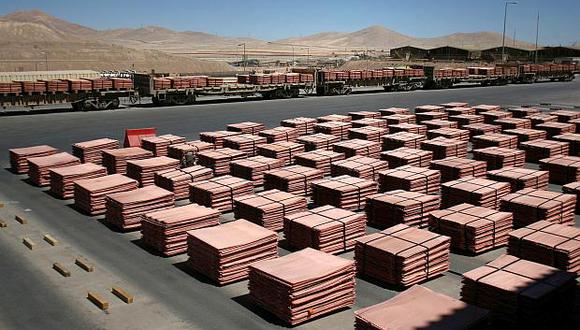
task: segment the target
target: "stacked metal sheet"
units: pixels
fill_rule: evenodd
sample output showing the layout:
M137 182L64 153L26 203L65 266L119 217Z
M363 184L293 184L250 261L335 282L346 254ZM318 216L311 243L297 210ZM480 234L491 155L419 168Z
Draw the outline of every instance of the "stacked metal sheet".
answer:
M258 147L267 143L266 137L250 134L243 134L224 138L224 148L228 148L242 151L249 156L254 156L258 154Z
M545 171L514 167L505 167L503 168L487 172L487 177L492 180L502 182L508 182L511 186L511 192L515 192L527 188L531 188L544 190L548 190L549 173Z
M567 123L572 120L579 119L580 119L580 112L571 110L558 110L556 111L550 112L550 115L556 116L558 121L559 122L563 123Z
M219 226L187 231L188 254L189 258L188 263L191 268L207 277L218 284L223 285L242 280L248 278L249 266L257 262L278 258L277 240L278 238L275 232L243 220L237 220Z
M284 235L289 246L295 249L300 250L308 247L328 253L335 254L348 251L354 248L355 240L365 234L366 224L366 215L342 209L330 205L326 205L297 213L284 217Z
M516 107L514 108L508 108L507 111L511 112L514 118L526 118L526 117L540 113L540 110L536 108L530 107Z
M74 197L74 182L79 180L96 178L107 175L106 168L96 164L90 163L84 163L86 164L72 165L73 166L59 167L50 169L50 192L54 195L62 199L69 199Z
M227 125L227 131L240 132L243 134L251 134L255 135L262 131L266 129L265 125L261 123L251 122L247 121L249 122L242 122L238 123L230 124Z
M371 126L364 126L366 127L354 128L349 129L348 135L349 139L359 139L371 141L380 143L382 140L382 136L386 135L389 132L387 128L383 128Z
M331 174L331 164L335 162L340 161L346 159L344 154L326 150L314 150L299 154L294 157L294 162L298 165L314 168L323 171L323 174L326 176Z
M442 128L458 128L458 123L454 121L446 120L439 120L438 119L434 120L423 121L421 125L425 125L427 128L427 130L434 130Z
M518 140L517 136L513 135L504 134L498 133L489 133L491 134L486 134L474 136L471 140L473 144L473 149L481 149L491 147L495 147L517 149L518 147Z
M14 172L19 174L28 173L28 158L40 157L52 155L58 153L58 149L52 147L47 145L40 145L38 146L9 149L11 169Z
M266 137L267 143L282 142L294 142L298 139L299 133L298 129L290 127L281 126L270 129L264 130L258 133L259 136Z
M245 159L241 159L230 162L230 174L233 176L245 179L253 182L255 186L262 186L264 183L264 173L269 170L280 168L284 167L284 160L265 157L263 156L255 156Z
M576 181L576 182L569 183L562 186L562 191L567 194L574 194L577 196L576 209L576 214L580 214L580 181Z
M119 148L119 142L120 141L108 138L103 138L94 140L76 143L72 145L72 154L80 159L84 163L90 162L97 164L102 164L102 150L117 149Z
M575 125L573 124L558 122L548 122L546 123L535 125L535 129L542 130L546 131L548 139L550 139L555 136L564 134L569 133L575 133Z
M458 126L463 129L469 129L465 126L478 125L483 125L484 123L484 117L481 115L459 115L455 116L449 116L449 120L452 121L457 122Z
M264 177L264 184L265 190L275 189L304 196L307 196L311 194L311 182L318 179L322 179L324 171L308 167L297 165L294 165L265 172Z
M383 150L387 151L397 149L402 147L419 149L422 142L426 140L426 136L418 134L402 132L397 133L385 135L382 137L383 141Z
M446 109L461 107L468 107L469 104L466 102L447 102L439 105L445 108L444 111L448 110Z
M491 105L481 104L479 105L473 106L473 107L478 115L479 114L485 112L493 111L497 111L501 110L501 107L498 105Z
M482 329L486 327L489 321L489 312L482 308L467 304L461 301L433 291L420 285L416 285L402 292L389 300L355 311L355 330L409 329L423 329L427 327L435 329ZM408 314L404 311L413 311Z
M266 157L277 159L282 161L284 165L288 165L293 164L294 160L294 156L305 151L305 147L304 144L293 142L287 142L283 141L281 142L276 142L262 145L258 146L258 151L259 155Z
M79 180L74 182L74 204L76 208L91 216L104 214L106 209L105 202L105 197L109 195L121 192L132 191L138 188L138 182L123 175L119 174L113 174L91 179Z
M491 310L496 328L520 328L549 329L566 328L565 324L573 310L576 286L575 275L547 266L518 258L510 255L503 255L487 264L463 274L461 296L464 302Z
M489 112L484 112L480 114L484 117L484 123L489 124L495 124L495 121L499 119L509 118L513 117L511 113L506 111L487 111Z
M437 276L449 269L450 238L445 236L402 224L398 224L380 232L374 233L358 239L355 246L355 259L358 273L363 276L372 278L388 284L407 287Z
M424 121L437 120L445 120L449 119L447 113L443 112L423 112L421 113L415 113L417 123L423 123Z
M327 122L317 123L314 127L315 132L324 134L337 136L340 140L344 140L348 139L348 130L352 127L351 122L329 121L331 122Z
M102 160L103 164L107 169L109 174L126 174L127 171L126 166L128 160L136 160L149 158L153 157L153 153L147 150L137 147L130 147L126 148L115 149L105 150L102 151Z
M387 121L387 126L404 123L415 124L416 122L416 116L412 114L396 114L392 115L381 117L381 118Z
M168 148L170 145L186 143L185 137L178 136L170 134L166 134L154 137L146 137L141 140L141 144L142 148L153 152L155 156L159 157L168 155Z
M433 139L441 137L448 139L454 139L462 141L469 141L470 136L468 130L453 128L438 128L440 129L435 129L427 131L427 135L428 139Z
M530 119L532 123L532 128L536 128L537 125L550 122L556 122L557 120L557 116L552 115L545 113L538 113L540 114L536 114L525 117L526 119Z
M501 119L495 120L494 124L497 125L501 126L502 130L513 129L531 129L531 122L529 119L519 118L505 118Z
M574 225L575 220L574 217L576 201L576 195L570 194L566 194L550 191L527 188L522 190L512 193L501 198L501 211L513 212L514 222L514 227L518 228L526 226L537 221L544 220L550 222L570 225Z
M576 120L572 120L568 123L574 124L575 126L575 133L580 133L580 119L574 119Z
M485 177L486 173L486 162L464 158L454 157L447 157L449 158L431 161L429 168L440 171L441 175L441 181L446 182L465 177Z
M180 144L170 145L168 148L168 156L175 159L182 160L187 160L188 157L191 157L190 163L197 163L197 154L202 151L207 150L215 150L215 145L211 143L200 141L202 140L196 140L194 141L190 141Z
M402 124L397 124L389 125L389 132L392 133L405 132L417 134L426 135L427 130L427 126L423 125L412 124L406 123L400 123Z
M441 175L439 171L427 169L427 168L405 165L397 168L383 171L379 173L379 182L380 186L379 190L382 192L402 189L403 190L428 194L436 194L439 192L441 180Z
M304 212L307 208L307 201L305 197L292 194L274 189L254 194L234 198L234 214L235 218L248 220L270 230L279 231L283 229L284 225L284 217L299 212Z
M364 119L354 120L351 122L352 126L352 128L358 128L370 126L372 127L387 128L387 121L383 119L370 118L366 118Z
M251 181L227 175L217 177L204 181L190 183L190 202L216 209L224 213L233 210L235 197L252 194L254 190L253 182Z
M563 142L551 140L539 139L526 142L520 143L520 149L524 150L526 154L526 161L536 163L543 159L552 157L563 156L569 156L569 142Z
M468 203L474 205L494 209L499 209L500 205L501 199L510 193L510 184L505 182L498 182L482 178L467 177L444 183L441 185L442 199L442 204L445 208L464 203Z
M187 231L219 225L219 221L220 211L195 204L190 204L184 206L176 207L148 213L142 215L141 230L142 236L141 240L146 244L165 256L173 256L187 252Z
M373 158L378 158L381 151L381 144L378 142L369 141L367 140L353 139L351 140L347 140L333 144L333 151L345 154L346 158L357 156L365 156Z
M487 170L493 170L498 169L509 166L518 167L523 167L525 162L525 152L521 150L505 148L493 147L488 148L473 150L473 159L478 160L487 161Z
M249 275L249 285L250 297L262 308L271 313L289 325L296 325L312 319L353 305L355 300L355 266L353 261L312 249L307 248L276 259L258 262L251 265Z
M156 185L166 190L173 192L177 200L184 199L189 197L189 183L210 180L213 176L213 171L209 168L199 165L195 165L190 167L164 170L155 173L154 180Z
M362 210L365 205L367 197L377 192L377 182L354 177L346 175L339 176L315 181L312 182L312 197L314 204L319 206L326 205L331 205L343 209L355 211Z
M379 228L387 228L401 223L420 228L424 228L428 226L428 221L429 213L439 209L440 205L440 197L436 195L429 195L421 193L401 190L394 190L383 193L369 196L366 204L365 211L369 225Z
M466 125L461 128L468 130L470 135L470 139L474 139L472 138L479 135L487 134L490 134L501 133L501 127L499 126L488 124L479 123L477 124Z
M215 131L213 132L202 132L199 134L200 138L201 141L213 144L214 145L216 149L223 148L224 139L228 137L230 137L243 134L241 132L223 131Z
M414 111L417 115L417 113L436 112L444 112L445 107L444 106L434 105L422 105L415 107Z
M352 118L347 115L331 114L325 116L317 117L317 121L318 123L331 122L335 122L333 121L340 122L351 122Z
M301 137L303 135L314 134L314 125L316 124L317 120L313 118L301 117L297 117L297 118L282 120L280 124L285 127L289 127L297 129L298 133Z
M439 137L421 142L421 149L431 151L433 152L433 159L442 159L453 156L461 158L467 158L467 153L468 141L463 141L454 139L450 139L442 137Z
M297 141L305 145L305 151L320 150L332 150L332 145L335 143L340 141L340 137L334 135L324 134L319 133L317 134L307 135L299 137Z
M156 186L149 186L140 188L134 190L110 194L105 197L106 211L105 221L109 224L121 230L125 231L137 229L141 227L141 215L142 215L154 210L160 210L174 207L175 201L174 194L171 192Z
M430 213L429 224L431 231L433 231L451 238L451 247L454 249L471 253L476 254L507 245L508 240L509 233L512 229L513 218L511 213L498 211L493 209L485 208L464 203L446 209L434 211Z
M580 273L580 228L558 224L546 221L539 221L509 233L508 253L519 258L550 266L573 273L577 275Z
M451 108L447 108L443 110L448 114L448 116L468 115L475 115L475 109L470 107L455 107Z
M348 115L352 118L353 122L355 120L359 120L369 118L379 118L381 117L381 113L380 112L366 111L358 111L356 112L349 112Z
M363 179L376 181L379 177L379 172L388 169L389 165L387 161L377 159L364 156L355 156L344 160L336 161L331 164L330 168L332 176L339 176L346 175Z
M198 164L212 169L215 176L223 175L230 173L230 162L241 159L247 158L247 154L241 151L228 148L224 148L220 149L203 151L198 154Z
M404 114L402 115L410 114L409 110L410 109L406 108L390 107L392 108L380 109L379 110L381 116L388 116L398 114Z
M505 134L512 135L516 136L518 140L518 144L529 141L540 139L546 139L546 132L541 130L531 129L510 129L502 131Z
M553 136L552 139L561 142L565 142L569 144L569 155L574 156L579 156L580 154L580 134L574 133L565 133L567 134Z
M397 149L382 152L380 158L388 162L389 169L396 168L401 166L408 165L419 167L428 167L433 158L433 153L429 151L418 149L402 147Z
M127 161L127 176L138 181L141 187L155 184L154 183L154 176L156 172L167 170L177 169L181 166L179 160L163 156L159 157L156 157L139 160L133 160Z
M28 166L28 176L30 181L37 186L49 186L51 179L50 170L55 168L72 166L73 165L81 164L81 160L65 152L57 153L45 156L33 157L27 158Z
M560 184L565 184L577 181L580 181L580 157L572 156L557 156L559 157L554 157L543 159L539 161L541 170L549 170L549 179L551 183Z

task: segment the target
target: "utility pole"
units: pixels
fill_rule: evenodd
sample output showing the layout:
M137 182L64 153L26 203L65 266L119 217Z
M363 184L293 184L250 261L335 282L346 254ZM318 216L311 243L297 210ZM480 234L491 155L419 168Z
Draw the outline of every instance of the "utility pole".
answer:
M237 47L242 46L243 48L243 52L242 59L243 69L245 73L246 71L246 43L242 43L237 45L239 46Z
M50 70L49 69L48 64L48 53L46 52L44 52L45 58L45 63L46 71Z
M507 9L508 5L516 5L519 3L516 1L507 1L505 2L504 15L503 29L502 40L502 49L501 58L502 62L505 62L505 39L506 29L507 13Z
M539 26L540 14L538 9L537 16L536 33L535 46L534 59L534 63L537 64L538 56L538 42L539 30Z

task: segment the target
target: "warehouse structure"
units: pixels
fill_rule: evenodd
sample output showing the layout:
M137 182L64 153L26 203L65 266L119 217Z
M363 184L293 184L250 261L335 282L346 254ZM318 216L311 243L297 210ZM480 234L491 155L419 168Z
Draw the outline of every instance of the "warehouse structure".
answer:
M532 60L533 58L534 51L532 50L521 48L511 47L505 46L507 47L503 47L506 60L511 61L521 61L523 62ZM501 61L502 51L502 47L498 46L482 50L481 53L481 59L489 61Z
M538 61L547 61L552 60L557 58L568 57L574 58L575 57L580 57L580 47L572 47L556 46L552 47L548 46L542 48L538 50Z
M390 55L395 58L406 60L421 59L427 59L429 56L429 51L428 49L412 46L405 46L401 47L390 49Z

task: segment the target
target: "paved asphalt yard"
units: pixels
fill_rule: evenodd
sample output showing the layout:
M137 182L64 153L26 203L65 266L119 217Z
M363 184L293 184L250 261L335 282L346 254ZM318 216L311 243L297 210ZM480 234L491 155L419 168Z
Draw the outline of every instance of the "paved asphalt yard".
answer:
M186 256L162 258L145 249L139 242L139 233L117 233L104 225L98 220L81 214L70 207L71 202L57 200L41 189L27 183L24 177L9 172L8 149L14 147L48 144L68 152L72 143L106 136L121 139L125 128L156 127L159 133L172 133L196 140L199 132L224 129L226 124L248 120L262 122L273 128L282 119L299 116L315 117L324 114L402 106L411 107L422 104L435 104L452 101L508 105L548 103L580 105L580 81L525 85L412 92L361 94L337 97L311 97L299 99L256 102L233 102L176 107L136 108L100 112L43 114L0 118L0 202L5 205L0 210L0 217L9 224L7 228L0 228L0 329L86 329L90 328L165 329L188 328L221 329L261 329L283 327L277 320L254 306L248 298L246 281L222 287L215 286L199 275L190 272L183 266ZM354 307L309 322L296 327L302 329L352 329L354 321L353 311L385 300L395 295L398 289L383 286L357 279L357 301ZM461 274L494 259L506 250L500 249L474 257L452 254L451 271L422 285L454 297L459 297ZM87 291L95 291L111 303L109 312L103 313L86 299ZM124 304L109 292L111 285L120 285L135 296L135 304ZM95 272L87 273L74 265L74 259L81 255L96 267ZM71 277L65 278L51 268L56 261L71 270ZM41 239L47 233L59 240L59 245L53 247ZM29 250L21 242L25 236L36 243L35 249ZM30 221L24 226L13 220L15 214L23 215ZM352 259L353 252L340 255ZM281 254L290 253L282 247ZM550 186L555 190L560 190L560 186Z

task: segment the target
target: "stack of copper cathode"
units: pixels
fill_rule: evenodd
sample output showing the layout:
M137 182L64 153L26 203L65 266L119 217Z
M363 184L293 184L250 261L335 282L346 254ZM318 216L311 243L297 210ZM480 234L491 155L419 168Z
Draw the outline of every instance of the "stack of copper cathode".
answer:
M143 138L141 141L142 148L153 152L155 156L168 156L168 147L171 145L185 143L186 139L183 137L170 134L166 134L160 136Z
M214 145L216 149L221 148L223 148L224 144L224 140L225 138L242 134L241 132L225 131L215 131L211 132L202 132L199 134L200 138L201 141L212 144Z
M507 245L508 235L512 228L513 218L511 213L498 211L493 209L486 208L464 203L445 209L431 212L429 222L431 230L451 238L451 245L454 249L471 253L476 254L499 247Z
M355 248L355 258L357 266L357 272L362 276L371 278L388 284L406 287L413 285L439 275L449 269L450 238L445 236L402 224L398 224L380 232L370 234L358 239Z
M288 142L284 141L282 142L276 142L263 145L258 147L258 153L263 156L275 159L282 161L284 165L288 165L292 164L294 160L294 156L305 151L305 147L302 143Z
M366 222L366 218L364 214L357 213L328 205L300 212L291 214L284 217L284 235L289 246L297 250L303 249L308 247L332 254L344 252L350 250L354 247L355 240L365 234Z
M487 165L486 162L456 157L450 157L432 161L429 168L441 171L441 181L445 182L469 176L476 177L485 177Z
M143 242L165 256L171 256L187 252L187 231L191 230L219 225L219 221L220 211L195 204L190 204L184 206L176 207L147 213L142 216L142 225L141 230Z
M119 142L116 140L108 138L103 138L94 140L76 143L72 145L72 154L80 159L83 163L92 162L90 163L101 164L102 162L102 150L117 149L119 148Z
M345 154L346 158L357 156L365 156L373 158L378 158L381 151L381 144L378 142L369 141L367 140L354 139L352 140L347 140L333 144L333 151Z
M10 162L12 171L19 174L28 173L28 158L48 156L58 153L58 149L52 147L47 145L40 145L38 146L28 147L11 149L9 150L10 158Z
M219 210L222 212L228 212L233 210L234 204L234 198L245 195L252 194L254 190L253 182L228 175L223 176L215 177L207 181L194 182L190 184L190 201L202 205Z
M389 168L396 168L401 166L408 165L419 167L428 167L433 158L433 152L419 149L402 147L397 149L381 152L381 159L387 161Z
M64 152L45 156L28 158L28 172L29 180L34 184L38 186L45 186L50 185L51 177L50 170L61 167L66 167L81 164L80 159Z
M180 164L179 160L178 160L164 156L156 157L139 160L135 160L127 161L127 176L132 178L138 181L142 187L154 184L154 176L158 171L177 169L179 168Z
M305 145L305 151L322 150L332 150L332 145L340 141L340 137L333 135L318 133L317 134L307 135L299 137L297 141Z
M63 167L54 168L50 169L50 192L61 199L69 199L74 197L74 182L78 180L95 178L107 175L106 168L96 164L90 163L84 163L86 164L81 164Z
M363 156L356 156L343 160L333 162L330 166L330 173L334 176L348 175L354 177L370 180L378 180L379 176L379 172L389 168L389 163L386 161Z
M566 194L550 191L527 188L522 190L509 194L501 198L501 211L513 212L514 222L514 227L518 228L526 226L537 221L544 220L550 222L569 225L574 225L574 216L576 201L576 195Z
M275 232L269 230L244 220L238 220L213 227L187 231L188 256L189 256L188 264L191 268L207 277L218 284L223 285L248 278L249 266L261 261L273 259L278 257L277 236Z
M499 209L501 199L510 193L510 184L505 182L498 182L482 178L466 177L451 181L441 184L442 200L443 207L448 207L464 203L468 203L476 206L480 206L493 209Z
M367 197L377 192L377 182L354 177L346 175L319 180L312 181L312 195L314 204L319 206L326 205L330 205L344 209L355 211L363 209L365 205Z
M270 170L280 168L285 165L283 159L278 159L261 156L256 156L248 158L236 160L230 162L230 171L231 175L252 181L255 186L262 186L264 183L264 173Z
M250 221L270 230L279 231L283 229L283 218L294 213L305 211L307 208L307 201L305 197L292 194L274 189L257 193L253 195L240 196L234 199L234 214L237 219L241 218Z
M126 164L128 160L135 160L144 159L148 158L153 157L153 153L147 150L137 147L129 147L127 148L104 150L102 152L102 161L103 165L107 168L109 174L126 174Z
M189 185L190 183L208 180L213 177L212 169L198 165L193 166L179 169L179 168L163 170L155 173L154 178L155 185L174 193L177 200L183 199L189 197Z
M250 134L243 134L224 138L224 148L229 148L241 151L245 153L249 156L254 156L258 154L258 148L262 145L267 143L266 137Z
M331 174L331 164L346 159L344 154L331 151L327 150L314 150L308 152L302 153L294 156L294 162L298 165L309 167L317 169L322 170L325 176Z
M421 193L404 191L405 190L394 190L387 192L369 196L367 201L365 210L369 224L379 228L387 228L400 223L421 228L427 227L429 213L439 209L440 205L440 197L437 195L429 195Z
M289 325L295 325L328 313L348 307L354 304L355 298L355 265L353 261L312 249L307 248L276 259L258 262L250 265L249 284L250 296L256 304L274 315Z
M232 124L227 125L227 130L229 131L236 132L240 132L243 134L251 134L255 135L257 134L261 131L265 130L265 125L261 123L251 122L242 122L238 123Z
M441 176L440 171L406 165L397 168L383 171L379 173L379 190L383 192L388 191L401 189L402 190L425 193L426 194L436 194L439 192L441 180Z
M245 152L228 148L221 148L221 149L201 151L198 155L198 164L202 166L207 167L213 170L214 174L217 176L231 173L230 172L230 162L241 159L247 158L247 154Z
M300 136L304 135L308 135L314 133L314 124L316 124L316 119L312 118L300 117L291 119L287 119L280 122L281 126L295 128Z
M281 142L295 142L299 136L299 130L295 128L289 127L281 126L270 129L264 130L259 132L258 135L266 137L268 143Z
M74 196L75 200L74 204L77 209L91 216L98 215L105 213L106 208L105 203L105 197L109 195L121 192L130 191L134 190L138 188L138 182L123 175L119 174L113 174L96 178L81 180L74 182Z
M212 150L216 148L214 144L197 140L195 141L189 141L184 143L172 145L168 146L168 156L180 160L185 159L188 155L192 157L194 164L197 160L197 154L202 151L207 150Z
M309 196L311 193L311 182L318 179L322 179L324 171L308 167L297 165L293 165L265 172L264 177L265 182L264 184L265 190L276 189L287 192L305 196Z

